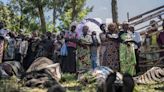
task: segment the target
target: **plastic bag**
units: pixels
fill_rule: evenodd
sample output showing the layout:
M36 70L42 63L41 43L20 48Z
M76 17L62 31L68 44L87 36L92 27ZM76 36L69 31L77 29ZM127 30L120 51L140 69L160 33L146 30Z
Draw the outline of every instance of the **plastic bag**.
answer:
M68 54L68 52L66 44L64 43L61 48L60 53L61 56L67 56Z

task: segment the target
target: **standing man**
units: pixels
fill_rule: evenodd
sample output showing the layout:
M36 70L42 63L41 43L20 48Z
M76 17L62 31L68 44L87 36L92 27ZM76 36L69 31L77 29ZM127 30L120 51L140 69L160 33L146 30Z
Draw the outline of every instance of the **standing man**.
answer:
M163 29L160 33L157 39L158 44L160 48L160 49L164 49L164 19L162 25ZM163 57L164 55L164 51L162 52L160 52L160 57Z
M100 42L97 37L97 35L95 31L93 31L91 36L92 38L92 42L90 50L91 50L91 59L92 65L92 69L95 69L98 65L98 56L96 55L98 55L97 51L98 53L98 48L100 44Z
M107 41L106 34L106 25L105 24L102 24L101 23L100 28L102 31L103 32L99 34L99 37L101 42L99 54L99 58L100 66L102 65L103 59L104 54L106 50Z
M135 49L136 63L136 73L139 73L140 72L139 65L139 54L141 45L141 41L142 39L140 33L136 32L135 33L135 29L134 26L130 26L129 29L132 33L132 35L135 45Z

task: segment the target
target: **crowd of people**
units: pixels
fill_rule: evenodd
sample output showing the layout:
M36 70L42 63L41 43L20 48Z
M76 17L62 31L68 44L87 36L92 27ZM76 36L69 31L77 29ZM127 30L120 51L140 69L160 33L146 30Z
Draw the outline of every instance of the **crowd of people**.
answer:
M141 37L139 33L135 31L135 30L134 26L131 26L127 23L129 22L125 22L121 25L121 29L117 28L119 27L114 23L110 23L109 25L103 24L100 25L100 28L103 32L99 34L98 35L96 31L93 31L90 35L89 31L89 27L87 25L83 26L82 31L82 35L79 35L76 31L77 26L72 24L69 31L63 31L58 34L47 32L44 34L40 35L39 36L37 31L32 32L31 37L27 36L22 33L17 34L11 31L8 31L3 28L3 23L0 23L0 54L1 60L2 62L15 60L20 62L23 66L25 70L27 70L31 64L36 58L41 57L46 57L54 61L54 63L60 63L61 68L63 73L77 73L81 71L89 70L90 69L94 69L98 66L106 66L114 70L114 71L118 71L124 73L128 73L132 75L132 76L139 72L138 59L139 52L141 45ZM163 35L162 31L159 38L163 39L162 35ZM158 42L163 42L163 40L162 41L158 39Z
M123 73L128 73L132 75L136 75L136 67L138 65L137 61L136 56L135 51L135 49L137 53L141 45L141 37L139 33L135 32L135 30L133 26L129 26L128 22L124 22L122 26L122 27L121 31L119 31L116 24L114 23L110 23L109 25L105 25L105 24L100 25L100 29L103 31L99 35L94 31L93 30L91 34L89 34L89 28L88 26L84 26L82 32L83 32L81 36L78 36L78 33L75 32L76 26L74 25L72 26L70 31L65 33L65 43L67 47L68 51L68 55L63 57L62 63L63 67L62 68L64 72L77 73L75 72L84 71L90 69L94 69L98 66L106 66L114 70L115 71L119 71Z

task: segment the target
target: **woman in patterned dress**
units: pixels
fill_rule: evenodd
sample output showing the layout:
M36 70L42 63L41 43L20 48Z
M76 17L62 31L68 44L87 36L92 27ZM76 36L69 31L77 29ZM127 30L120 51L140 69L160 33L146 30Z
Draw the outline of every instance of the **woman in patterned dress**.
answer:
M120 62L120 69L122 73L128 73L132 75L132 76L136 74L136 68L135 70L136 62L135 51L134 46L134 42L132 38L132 34L129 30L129 24L127 23L123 23L122 28L123 26L123 32L122 30L119 34L119 38L121 43L120 44L119 50L120 54L119 52L120 56L119 54Z
M80 37L78 49L78 55L77 53L78 57L78 67L77 65L78 71L87 70L91 68L90 52L90 46L92 42L92 38L91 37L88 33L89 28L87 27L89 26L84 26L83 29L83 33L81 37Z
M116 24L112 23L108 25L108 32L106 34L107 40L108 44L107 42L106 48L103 59L103 64L102 62L103 66L107 66L107 67L111 68L116 71L119 71L119 50L118 35L116 29Z

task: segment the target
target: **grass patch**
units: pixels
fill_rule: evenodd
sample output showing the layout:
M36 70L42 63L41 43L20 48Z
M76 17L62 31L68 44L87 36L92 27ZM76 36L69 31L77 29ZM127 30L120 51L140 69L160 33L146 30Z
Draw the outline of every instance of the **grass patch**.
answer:
M76 76L72 74L63 74L62 78L60 82L62 85L63 86L67 89L67 92L96 92L96 86L92 83L84 85L80 83L76 80ZM14 77L9 78L11 79L6 79L0 80L0 92L46 92L47 90L48 89L35 88L31 88L25 87L23 86L23 82L20 82L20 80L13 76ZM157 90L154 88L160 88L164 87L164 83L160 83L162 84L150 85L136 85L134 91L135 92L164 92L164 90Z
M47 90L48 89L34 88L24 87L24 85L23 87L24 83L14 76L9 79L4 79L0 80L0 92L46 92Z
M164 88L163 90L156 90L164 87L164 83L160 83L160 84L146 85L135 85L135 87L134 92L164 92Z

